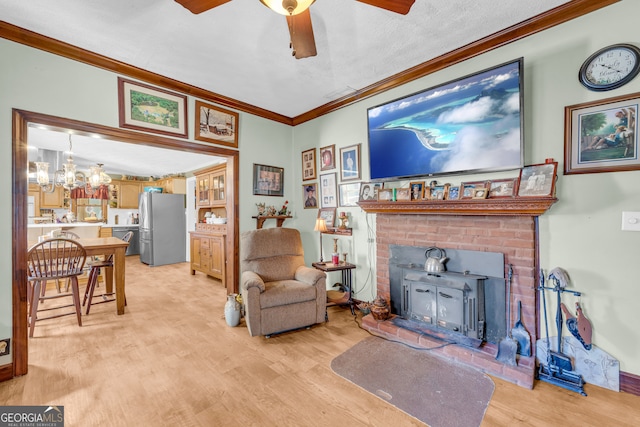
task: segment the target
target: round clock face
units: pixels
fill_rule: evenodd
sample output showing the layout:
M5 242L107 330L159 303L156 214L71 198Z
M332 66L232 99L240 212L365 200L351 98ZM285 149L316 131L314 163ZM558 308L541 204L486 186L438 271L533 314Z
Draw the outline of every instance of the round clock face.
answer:
M582 84L590 90L599 91L604 91L614 89L622 86L634 78L640 71L640 49L632 45L624 44L618 44L601 49L588 58L581 67L579 74L579 79Z

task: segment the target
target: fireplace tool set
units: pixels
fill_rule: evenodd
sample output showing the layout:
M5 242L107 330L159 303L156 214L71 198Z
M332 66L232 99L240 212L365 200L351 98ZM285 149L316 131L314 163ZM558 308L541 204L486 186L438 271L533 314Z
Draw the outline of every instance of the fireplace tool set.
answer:
M544 278L544 271L540 270L540 284L539 288L543 304L547 350L547 361L546 365L541 362L538 370L538 378L543 381L577 392L586 397L584 390L584 380L580 374L574 371L573 363L570 357L562 353L562 309L561 294L567 292L579 297L582 293L566 289L566 286L569 282L567 272L560 268L554 268L549 275L549 280L554 281L554 287L545 287ZM556 324L558 334L557 341L557 351L553 351L550 345L549 330L546 306L545 290L555 291L557 295L557 301ZM589 348L590 346L590 326L589 328ZM584 338L580 340L584 344Z

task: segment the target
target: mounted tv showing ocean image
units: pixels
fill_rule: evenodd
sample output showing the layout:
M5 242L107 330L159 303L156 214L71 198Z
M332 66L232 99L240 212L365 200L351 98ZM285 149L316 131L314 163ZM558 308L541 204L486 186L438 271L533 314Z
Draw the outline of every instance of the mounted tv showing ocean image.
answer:
M515 60L400 99L368 109L368 132L370 171L371 181L454 174L462 174L519 169L523 166L523 97L522 58Z

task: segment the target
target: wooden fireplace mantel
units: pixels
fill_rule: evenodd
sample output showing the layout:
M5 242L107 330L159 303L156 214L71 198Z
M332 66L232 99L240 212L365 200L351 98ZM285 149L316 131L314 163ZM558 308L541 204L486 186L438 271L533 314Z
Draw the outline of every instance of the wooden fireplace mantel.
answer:
M558 199L554 197L515 197L513 198L479 199L444 200L402 201L361 201L357 204L367 213L387 214L450 215L462 215L523 216L538 216L544 214Z

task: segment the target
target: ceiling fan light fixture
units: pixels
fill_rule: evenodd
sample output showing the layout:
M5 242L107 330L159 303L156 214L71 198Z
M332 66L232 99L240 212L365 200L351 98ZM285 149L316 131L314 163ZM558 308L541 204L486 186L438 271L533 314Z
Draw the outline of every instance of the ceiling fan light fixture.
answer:
M316 1L314 0L261 0L259 1L269 8L277 13L288 16L295 15L305 11Z

